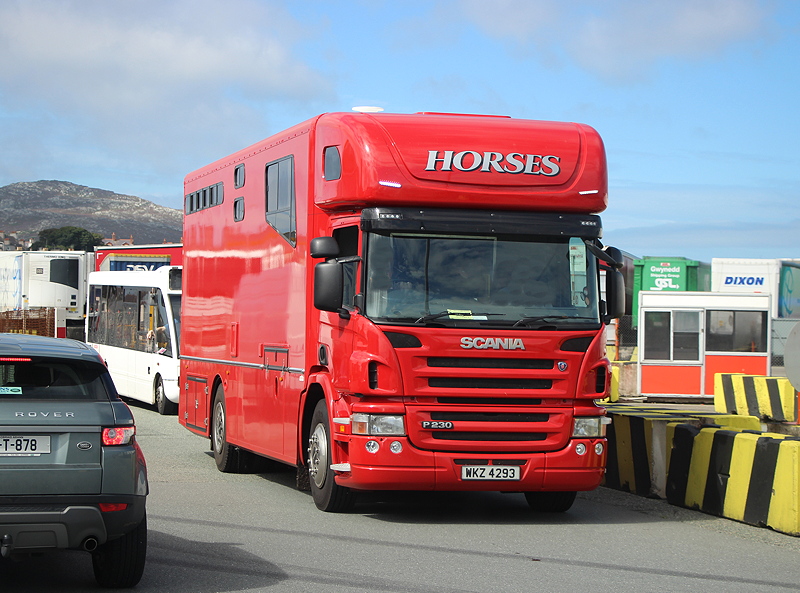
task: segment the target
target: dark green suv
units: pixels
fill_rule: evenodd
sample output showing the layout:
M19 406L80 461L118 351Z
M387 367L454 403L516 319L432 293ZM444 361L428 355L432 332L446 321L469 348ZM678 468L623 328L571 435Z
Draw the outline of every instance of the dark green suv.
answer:
M0 555L4 558L52 549L81 549L91 553L95 577L100 585L111 587L130 587L139 582L144 568L147 542L146 501L148 486L145 460L135 437L134 419L129 407L119 398L103 360L91 347L73 340L14 334L0 334Z

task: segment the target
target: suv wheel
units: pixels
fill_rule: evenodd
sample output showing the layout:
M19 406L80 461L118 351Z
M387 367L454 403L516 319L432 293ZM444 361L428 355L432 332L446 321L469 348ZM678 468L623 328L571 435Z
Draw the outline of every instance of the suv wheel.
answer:
M138 583L142 576L145 564L147 543L147 523L145 515L139 525L130 532L119 538L108 542L98 548L92 554L93 567L96 580L101 586L115 588L125 588L132 587Z

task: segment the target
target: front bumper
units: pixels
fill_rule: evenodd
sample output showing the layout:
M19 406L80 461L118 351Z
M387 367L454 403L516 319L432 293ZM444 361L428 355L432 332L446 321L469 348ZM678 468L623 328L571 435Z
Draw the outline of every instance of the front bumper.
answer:
M357 490L483 491L527 492L532 491L588 491L599 487L605 471L607 443L605 438L571 439L565 448L557 451L530 453L479 453L426 451L414 448L405 437L351 437L346 445L339 440L342 456L349 459L349 463L334 465L337 484ZM464 480L461 476L461 467L466 465L516 465L520 467L520 480ZM367 452L365 445L368 440L378 441L379 447L376 453ZM394 440L402 443L402 452L391 453L390 445ZM579 455L579 445L583 445L584 453Z

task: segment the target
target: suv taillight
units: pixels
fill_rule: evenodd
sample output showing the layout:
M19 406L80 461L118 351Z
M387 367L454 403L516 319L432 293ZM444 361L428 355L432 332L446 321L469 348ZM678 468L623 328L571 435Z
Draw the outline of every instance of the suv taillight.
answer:
M118 427L104 428L102 432L102 444L107 446L126 445L131 443L136 431L134 426L126 426L124 427Z

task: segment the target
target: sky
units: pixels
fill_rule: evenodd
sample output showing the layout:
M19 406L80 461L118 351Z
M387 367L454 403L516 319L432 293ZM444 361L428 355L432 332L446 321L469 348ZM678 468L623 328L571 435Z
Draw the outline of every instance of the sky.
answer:
M609 170L609 206L603 214L604 241L636 256L681 257L707 262L714 258L800 258L800 2L789 0L294 0L0 0L0 185L51 178L138 197L181 209L185 174L320 113L368 105L396 113L427 111L497 114L521 118L582 122L596 128L605 141Z

